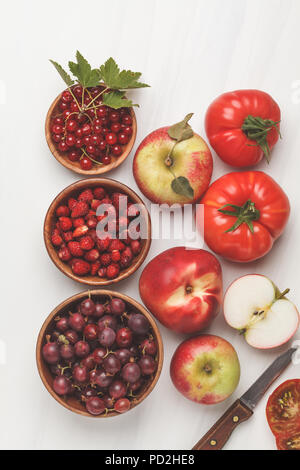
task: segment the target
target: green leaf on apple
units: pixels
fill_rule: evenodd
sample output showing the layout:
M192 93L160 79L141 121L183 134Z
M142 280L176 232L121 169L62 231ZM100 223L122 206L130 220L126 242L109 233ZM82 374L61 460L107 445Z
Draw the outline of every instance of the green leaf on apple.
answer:
M183 120L171 126L168 130L168 135L173 139L177 141L177 143L190 138L193 137L194 134L192 129L188 122L191 118L193 115L193 113L189 113Z
M105 105L110 107L114 109L118 109L124 107L140 106L137 104L133 104L133 102L132 101L125 98L125 91L114 90L112 91L103 95L102 103Z
M183 195L190 199L193 199L194 195L194 191L189 182L187 178L182 176L181 176L174 178L171 184L171 186L174 192L178 194Z

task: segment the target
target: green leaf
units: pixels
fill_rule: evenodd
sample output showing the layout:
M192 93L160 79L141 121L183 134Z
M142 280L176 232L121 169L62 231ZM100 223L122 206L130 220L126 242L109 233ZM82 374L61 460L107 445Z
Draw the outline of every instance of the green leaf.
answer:
M191 118L193 115L193 113L189 113L184 119L178 123L175 124L169 128L168 133L170 137L178 142L189 139L189 138L193 137L194 134L192 129L188 122Z
M86 59L82 55L78 50L76 54L77 63L70 61L69 66L70 70L75 77L77 77L79 83L84 87L94 87L99 85L100 81L100 71L97 69L92 69L90 65Z
M127 107L138 106L137 104L133 104L132 101L125 98L125 92L123 91L114 90L114 91L108 93L104 93L102 101L104 105L108 106L114 109L118 109L123 107Z
M171 186L174 192L178 194L183 195L190 199L193 199L194 195L194 191L190 184L188 179L185 177L181 176L174 178L171 184Z
M61 77L67 85L68 87L72 85L73 85L74 81L70 76L63 68L61 65L54 61L50 59L50 61L56 69L60 75Z
M111 56L100 68L100 77L108 88L115 90L122 90L126 89L147 87L150 86L138 81L141 76L141 72L133 72L129 70L122 70L121 73L117 64Z

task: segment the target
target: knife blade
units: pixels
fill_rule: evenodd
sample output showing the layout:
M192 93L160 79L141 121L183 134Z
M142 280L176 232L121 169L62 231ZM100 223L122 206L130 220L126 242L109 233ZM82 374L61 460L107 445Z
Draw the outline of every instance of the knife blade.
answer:
M220 450L228 440L233 430L242 422L248 419L252 416L254 408L267 390L271 385L281 374L291 362L294 353L296 352L297 348L292 347L277 358L262 374L240 398L233 403L233 404L193 448L192 450Z

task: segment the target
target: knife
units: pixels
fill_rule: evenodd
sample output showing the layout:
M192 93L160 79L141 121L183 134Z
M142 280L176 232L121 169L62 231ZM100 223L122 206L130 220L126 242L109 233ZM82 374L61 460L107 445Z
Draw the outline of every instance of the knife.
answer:
M245 421L250 418L256 405L270 386L281 374L290 363L293 355L297 348L291 348L276 359L244 394L238 399L232 405L214 425L198 442L193 448L192 450L221 450L229 438L232 432L240 423Z

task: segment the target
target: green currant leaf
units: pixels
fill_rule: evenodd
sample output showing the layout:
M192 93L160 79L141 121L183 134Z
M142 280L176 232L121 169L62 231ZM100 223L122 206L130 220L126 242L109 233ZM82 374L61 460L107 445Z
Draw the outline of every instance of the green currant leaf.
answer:
M129 70L122 70L121 73L117 64L111 56L100 68L100 76L101 78L108 88L115 90L122 90L126 89L135 88L148 87L149 85L142 83L138 81L141 76L141 72L133 72Z
M50 61L56 69L60 75L61 77L67 85L68 87L74 84L74 82L68 73L64 70L62 66L56 62L50 59Z
M79 83L84 87L94 87L99 85L100 81L100 71L97 69L92 69L90 65L86 59L82 55L78 50L76 54L77 63L70 61L69 66L70 70L75 77L77 77Z
M133 104L132 101L125 98L125 92L123 91L114 90L114 91L108 93L104 93L102 101L104 105L108 106L114 109L118 109L123 107L127 107L138 106L137 104Z
M191 118L193 115L193 113L189 113L182 121L171 126L168 130L168 134L170 137L178 142L189 139L189 138L193 137L194 134L192 129L188 122Z
M187 198L192 199L193 199L194 195L194 191L190 184L188 179L186 177L180 176L178 177L177 177L172 180L171 187L175 193L186 196Z

